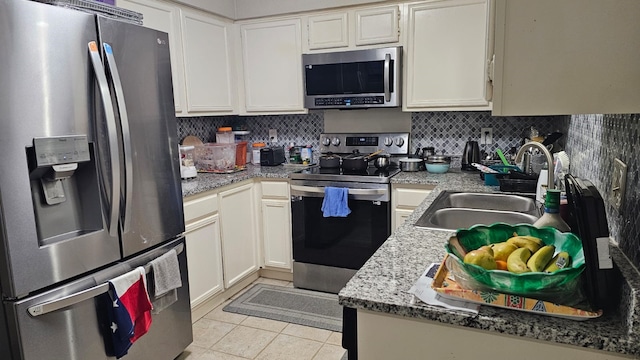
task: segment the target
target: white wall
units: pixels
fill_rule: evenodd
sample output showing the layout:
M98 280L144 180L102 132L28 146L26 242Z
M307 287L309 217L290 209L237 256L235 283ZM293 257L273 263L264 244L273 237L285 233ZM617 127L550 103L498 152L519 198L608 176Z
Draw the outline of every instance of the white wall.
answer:
M323 9L356 5L371 3L390 2L395 1L373 0L235 0L236 6L236 19L243 19L277 15L280 14L319 10Z
M173 1L187 5L206 11L231 19L236 19L236 5L234 0L173 0Z

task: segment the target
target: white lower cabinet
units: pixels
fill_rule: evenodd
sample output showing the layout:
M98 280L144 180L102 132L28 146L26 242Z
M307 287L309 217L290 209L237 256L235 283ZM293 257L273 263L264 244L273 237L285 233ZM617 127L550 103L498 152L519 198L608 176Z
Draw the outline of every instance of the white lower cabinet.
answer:
M220 238L219 216L216 214L186 225L186 234L187 260L189 272L189 280L191 307L193 308L199 305L214 295L224 290L223 281L222 260Z
M291 223L291 209L289 191L289 183L285 181L261 181L261 200L263 252L264 266L278 269L291 271L292 267L292 246Z
M257 218L254 203L254 196L253 181L219 193L221 235L224 279L225 288L232 286L259 269L258 254Z
M187 248L187 265L189 269L189 296L191 300L191 309L196 307L208 299L224 290L222 279L222 255L220 247L220 221L218 215L218 194L206 194L186 199L184 203L185 233Z
M392 218L392 229L394 230L401 226L404 222L431 192L435 187L435 185L396 184L392 184L392 209L393 213Z

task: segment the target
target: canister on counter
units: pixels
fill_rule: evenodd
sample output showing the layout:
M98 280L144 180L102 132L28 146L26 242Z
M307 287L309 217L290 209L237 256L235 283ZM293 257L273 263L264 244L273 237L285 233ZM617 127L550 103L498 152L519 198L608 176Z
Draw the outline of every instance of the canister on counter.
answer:
M266 146L266 144L262 142L256 142L258 143L253 143L252 148L252 163L255 165L260 165L260 150Z
M220 127L216 133L216 143L233 143L235 142L235 138L231 127Z
M296 146L294 145L289 147L289 163L294 164L302 164L302 151L303 147L301 146Z

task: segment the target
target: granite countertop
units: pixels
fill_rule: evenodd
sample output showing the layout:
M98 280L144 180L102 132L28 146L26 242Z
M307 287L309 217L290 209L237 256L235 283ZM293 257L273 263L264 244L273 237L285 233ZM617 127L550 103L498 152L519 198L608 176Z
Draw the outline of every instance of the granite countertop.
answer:
M611 254L623 277L622 300L618 311L606 313L599 318L585 321L577 321L486 306L481 306L478 315L448 310L419 303L411 304L412 297L407 291L431 263L440 263L446 254L444 244L454 232L433 230L414 227L413 224L443 190L485 192L496 192L499 188L486 186L481 182L477 173L466 173L452 169L448 173L435 175L422 172L400 174L391 179L394 184L437 184L435 188L403 225L396 230L339 293L340 304L349 307L413 318L425 319L443 323L542 340L631 355L640 356L640 344L638 335L640 311L636 306L640 289L640 275L616 245L612 243Z
M187 197L228 185L250 179L259 178L288 179L290 174L300 170L300 167L279 165L280 166L259 166L251 164L247 164L246 170L241 171L229 174L205 173L198 173L197 178L186 180L182 180L182 187L183 197Z

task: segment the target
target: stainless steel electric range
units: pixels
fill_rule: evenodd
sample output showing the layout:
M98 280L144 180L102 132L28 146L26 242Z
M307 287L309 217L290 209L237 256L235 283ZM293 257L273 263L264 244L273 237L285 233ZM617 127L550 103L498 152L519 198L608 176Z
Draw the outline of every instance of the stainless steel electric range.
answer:
M379 169L373 166L373 160L365 170L356 172L335 168L312 167L291 175L291 203L294 265L293 269L294 287L337 293L390 235L391 231L391 178L401 171L392 160L391 166L385 169ZM355 149L362 154L369 154L381 149L392 156L407 156L409 147L409 133L384 133L382 134L322 134L320 138L321 146L320 151L324 154L331 153L339 155L353 154ZM345 217L324 217L321 208L324 200L326 187L348 188L348 206L352 213Z

